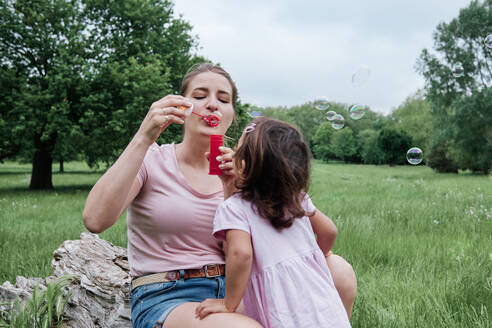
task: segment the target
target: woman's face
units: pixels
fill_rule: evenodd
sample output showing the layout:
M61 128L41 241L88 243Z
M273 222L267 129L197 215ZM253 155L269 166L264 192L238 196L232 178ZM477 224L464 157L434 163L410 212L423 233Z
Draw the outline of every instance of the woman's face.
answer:
M193 112L205 116L210 115L214 115L218 117L220 121L217 127L210 127L208 123L199 116L192 114L185 119L185 132L203 134L209 135L214 134L224 134L231 124L234 117L234 108L232 102L232 87L228 80L222 75L212 72L205 72L197 75L191 80L186 92L185 97L190 99L194 106Z

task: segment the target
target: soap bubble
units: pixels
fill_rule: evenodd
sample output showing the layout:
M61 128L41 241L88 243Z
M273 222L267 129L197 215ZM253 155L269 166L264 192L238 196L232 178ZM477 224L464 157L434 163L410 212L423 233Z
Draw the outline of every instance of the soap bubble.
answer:
M492 34L490 34L485 38L484 42L487 48L491 49L492 47Z
M453 73L453 75L455 78L462 77L464 74L464 69L461 63L458 63L454 65L452 69Z
M334 130L339 130L343 128L344 126L344 118L342 115L338 114L335 114L332 121L332 128L336 129Z
M262 115L261 111L253 111L249 113L252 118L256 118L262 116Z
M353 73L352 78L352 82L353 86L361 86L367 81L369 77L371 72L369 67L366 65L360 65L358 69Z
M320 97L314 101L314 107L319 110L326 110L329 106L329 102L327 98L325 97Z
M421 163L423 159L423 153L421 149L417 147L412 147L414 148L409 149L406 155L407 159L408 162L413 165L417 165Z
M337 113L334 111L328 111L326 116L329 121L333 121L334 118Z
M358 104L356 104L352 106L349 111L351 119L358 120L360 119L365 115L366 111L366 107L362 105Z

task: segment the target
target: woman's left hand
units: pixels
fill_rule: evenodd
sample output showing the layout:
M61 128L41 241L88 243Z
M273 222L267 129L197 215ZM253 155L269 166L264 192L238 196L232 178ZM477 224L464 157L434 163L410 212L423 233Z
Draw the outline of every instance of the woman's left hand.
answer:
M206 299L206 300L200 303L197 307L195 311L195 314L197 318L202 319L206 317L208 315L214 313L220 313L227 312L227 313L231 312L226 308L225 303L225 299Z

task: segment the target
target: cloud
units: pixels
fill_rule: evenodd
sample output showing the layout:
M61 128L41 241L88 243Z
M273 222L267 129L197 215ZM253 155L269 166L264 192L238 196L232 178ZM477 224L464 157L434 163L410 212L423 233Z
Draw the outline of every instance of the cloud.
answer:
M231 1L209 0L205 2L184 0L176 2L175 10L194 27L193 32L199 36L201 48L199 53L213 61L221 63L231 74L238 86L241 100L258 106L290 106L310 101L319 96L325 96L335 101L350 103L362 103L381 113L389 113L392 108L400 105L407 96L423 86L423 80L413 68L422 48L432 48L432 34L439 22L448 21L458 16L460 8L467 6L469 2L464 0L404 1L375 0L371 1L356 0L343 2L323 1ZM371 75L366 84L355 88L351 83L351 76L360 64L367 64L371 69Z

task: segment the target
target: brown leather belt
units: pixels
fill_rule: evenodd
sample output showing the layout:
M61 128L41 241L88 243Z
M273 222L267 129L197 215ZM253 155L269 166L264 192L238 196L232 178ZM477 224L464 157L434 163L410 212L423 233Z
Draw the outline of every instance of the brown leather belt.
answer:
M131 285L132 290L140 286L148 284L155 283L174 281L181 279L180 270L179 270L165 272L152 274L139 277L132 280ZM200 269L188 269L184 270L184 279L203 278L210 278L220 276L225 274L225 264L209 264Z

